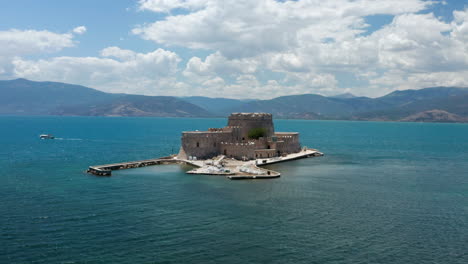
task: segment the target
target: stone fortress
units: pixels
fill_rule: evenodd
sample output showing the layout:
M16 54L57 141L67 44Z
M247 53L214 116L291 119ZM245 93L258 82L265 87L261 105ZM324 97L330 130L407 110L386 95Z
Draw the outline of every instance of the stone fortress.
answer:
M278 178L281 174L276 171L259 167L266 165L309 157L323 156L318 150L300 146L299 133L295 132L275 132L271 113L234 113L229 116L227 127L221 128L211 128L206 131L196 131L182 132L180 153L154 159L107 164L103 165L89 166L87 172L99 176L111 176L111 171L164 164L187 164L196 168L186 172L190 174L219 175L233 180L238 179L261 179Z
M249 160L286 156L289 154L301 152L301 146L299 140L299 133L295 132L275 132L271 113L233 113L229 117L227 126L222 128L209 128L208 131L191 131L182 133L181 148L177 158L187 160L206 160L221 155L226 157L244 161Z

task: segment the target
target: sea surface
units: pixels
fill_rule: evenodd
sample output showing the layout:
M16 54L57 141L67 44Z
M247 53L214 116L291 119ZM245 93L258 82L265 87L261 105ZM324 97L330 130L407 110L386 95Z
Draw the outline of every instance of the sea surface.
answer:
M113 177L98 177L86 174L85 170L91 165L160 157L178 151L181 131L225 126L226 119L66 117L0 117L0 263L350 263L468 263L468 124L458 124L275 120L277 131L299 131L303 145L321 150L326 156L278 164L269 167L282 173L282 178L270 180L232 181L220 176L188 175L184 173L190 167L179 165L165 165L113 172ZM43 133L53 133L57 140L40 140L38 136Z

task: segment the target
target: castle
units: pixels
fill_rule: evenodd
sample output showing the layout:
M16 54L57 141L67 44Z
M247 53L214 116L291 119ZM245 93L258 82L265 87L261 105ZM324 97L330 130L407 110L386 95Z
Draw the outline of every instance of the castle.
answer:
M295 132L275 132L271 113L233 113L229 117L227 126L222 128L209 128L208 131L190 131L182 133L181 147L178 155L178 159L193 160L209 159L221 155L240 160L249 160L265 158L279 157L294 153L301 152L301 147L299 140L299 133Z
M250 179L267 179L280 177L281 173L260 167L264 165L310 157L323 156L318 150L305 147L301 148L299 141L299 132L275 132L271 113L234 113L229 116L227 127L221 128L211 128L206 131L196 131L182 132L181 147L178 155L172 155L154 159L90 166L87 172L100 176L110 176L113 170L117 170L164 164L187 164L197 168L187 171L188 174L221 175L233 180Z

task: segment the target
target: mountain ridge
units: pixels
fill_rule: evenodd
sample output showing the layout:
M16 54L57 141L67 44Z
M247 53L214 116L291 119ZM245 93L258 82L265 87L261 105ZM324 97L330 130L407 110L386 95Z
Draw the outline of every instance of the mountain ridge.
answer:
M415 90L407 90L395 91L377 98L361 97L346 94L342 96L324 96L316 94L288 95L265 100L249 99L244 100L224 98L214 98L199 96L182 97L164 96L153 96L107 93L84 86L55 82L37 82L24 79L0 81L0 115L71 115L94 116L149 116L172 117L223 117L233 112L270 112L278 118L332 120L356 120L401 121L412 116L416 119L420 113L420 120L428 120L432 118L443 121L443 115L451 122L464 122L468 116L468 88L452 87L432 87ZM444 112L430 112L435 110Z
M59 115L82 116L148 116L171 117L211 117L212 114L200 107L174 97L168 96L151 96L107 93L83 86L56 82L36 82L23 79L15 79L17 80L0 81L0 114L7 115Z

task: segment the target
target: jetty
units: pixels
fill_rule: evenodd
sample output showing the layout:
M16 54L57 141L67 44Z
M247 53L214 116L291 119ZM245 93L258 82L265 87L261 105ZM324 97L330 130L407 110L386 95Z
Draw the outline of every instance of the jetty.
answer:
M282 162L311 157L323 156L324 154L315 149L304 148L301 152L287 155L280 157L242 161L230 158L223 155L207 160L192 160L180 159L175 155L168 156L154 159L117 163L101 165L89 166L87 173L99 176L111 176L113 170L120 170L167 164L185 164L195 167L194 169L187 171L187 174L209 175L224 176L232 180L255 179L266 179L279 178L282 173L272 170L266 169L260 167L272 164Z
M165 164L189 164L193 166L197 166L198 165L182 160L176 159L175 154L170 156L153 159L150 159L137 161L133 161L118 163L109 164L101 165L89 166L87 173L93 174L97 176L111 176L113 170L119 170L137 168Z

